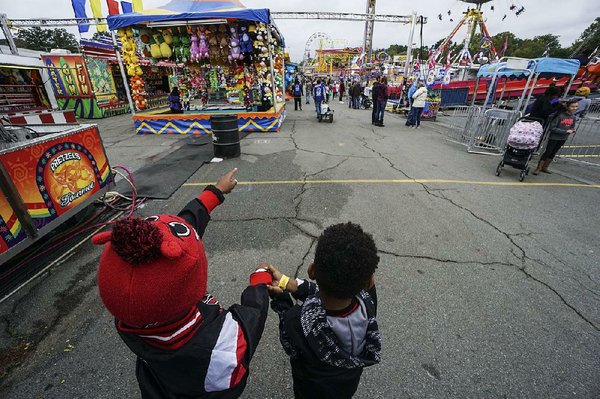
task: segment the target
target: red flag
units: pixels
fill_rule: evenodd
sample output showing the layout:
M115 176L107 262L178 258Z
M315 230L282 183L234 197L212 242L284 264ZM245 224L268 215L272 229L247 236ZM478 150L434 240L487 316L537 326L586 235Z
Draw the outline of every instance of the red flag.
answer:
M445 66L446 70L450 69L451 65L451 53L452 52L448 51L446 60L446 64Z
M108 8L109 15L115 15L119 14L119 2L116 0L106 0Z

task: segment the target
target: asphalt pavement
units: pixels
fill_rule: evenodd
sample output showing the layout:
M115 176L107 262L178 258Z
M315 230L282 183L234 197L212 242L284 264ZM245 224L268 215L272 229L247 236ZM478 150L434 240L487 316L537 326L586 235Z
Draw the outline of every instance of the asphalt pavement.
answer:
M383 339L383 361L378 365L365 369L356 398L600 398L600 244L599 239L600 168L563 160L554 164L554 175L530 176L520 185L517 171L507 167L499 178L494 175L497 156L468 154L463 147L446 140L439 124L424 121L422 129L407 129L402 118L387 113L385 129L370 125L370 111L354 110L333 101L334 123L318 123L311 105L298 112L291 108L280 133L254 133L242 140L242 157L203 166L168 201L149 201L138 214L176 213L208 183L233 167L239 168L239 186L214 213L204 238L209 260L209 288L225 307L237 302L252 270L263 260L276 265L284 272L305 277L319 233L328 225L351 220L373 234L382 258L376 276L379 300L378 319ZM95 283L99 249L87 243L59 265L0 305L0 363L4 363L0 396L10 398L140 398L134 371L135 359L118 337L111 318L100 301ZM267 326L250 368L251 375L243 398L287 398L293 396L289 362L279 343L276 315L270 312ZM123 116L99 122L111 163L138 168L168 154L186 142L185 136L134 136L130 120Z

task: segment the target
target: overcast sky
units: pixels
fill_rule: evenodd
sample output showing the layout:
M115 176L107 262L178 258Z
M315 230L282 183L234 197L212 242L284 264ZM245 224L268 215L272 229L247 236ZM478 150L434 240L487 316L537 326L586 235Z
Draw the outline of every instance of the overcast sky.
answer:
M518 36L526 38L549 33L559 35L562 45L570 45L580 34L600 13L600 0L495 0L484 7L489 32L493 35L505 31L511 31ZM423 37L425 44L432 44L450 33L460 18L462 12L466 10L467 4L454 0L377 0L376 12L380 14L410 15L413 10L429 18L429 22L424 26ZM301 60L306 42L310 35L316 32L323 32L335 39L346 40L349 46L362 46L364 23L315 20L278 20L277 24L285 37L288 48L293 60L297 61ZM320 11L365 13L366 0L241 0L249 8L269 8L273 11ZM73 16L70 0L1 0L0 11L13 18L68 18ZM387 47L392 44L407 44L410 26L390 23L376 23L374 34L374 47L379 48ZM168 3L168 0L144 0L145 9ZM519 7L524 4L526 11L518 17L508 9L513 4ZM465 34L464 28L458 35L463 38ZM443 14L443 21L438 20L438 14ZM490 5L494 5L495 11L490 11ZM70 32L77 33L76 28L71 28ZM414 41L419 42L418 31ZM507 17L503 23L502 18L506 13ZM88 5L88 16L92 15ZM451 17L446 12L452 11ZM455 18L453 23L448 18Z

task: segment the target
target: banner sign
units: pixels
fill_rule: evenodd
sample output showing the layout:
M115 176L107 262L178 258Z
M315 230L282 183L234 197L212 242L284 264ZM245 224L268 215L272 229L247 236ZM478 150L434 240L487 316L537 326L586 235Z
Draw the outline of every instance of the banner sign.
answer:
M110 168L97 128L90 127L76 132L0 155L0 160L17 190L36 226L39 229L84 201L109 183L110 177ZM2 208L0 214L3 218L10 213Z
M41 56L43 62L49 69L50 80L53 86L55 96L57 99L68 98L93 98L93 94L88 75L82 55L69 55L63 54L59 55L51 54L45 54Z

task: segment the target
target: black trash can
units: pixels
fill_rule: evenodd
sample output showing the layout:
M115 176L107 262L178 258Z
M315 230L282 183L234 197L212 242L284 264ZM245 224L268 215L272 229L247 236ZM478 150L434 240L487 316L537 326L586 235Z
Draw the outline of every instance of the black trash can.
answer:
M240 143L240 137L238 127L237 115L215 115L210 118L212 133L213 131L213 138L214 156L220 158L232 158L239 157L241 152Z

